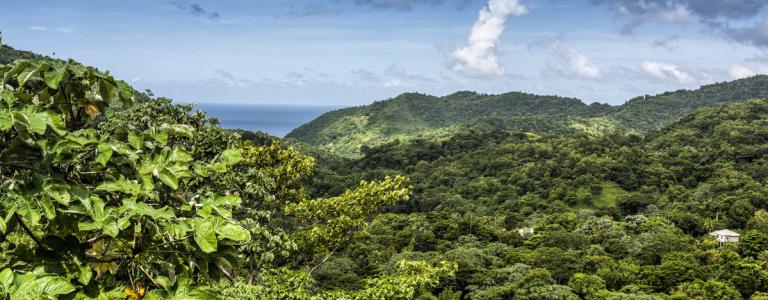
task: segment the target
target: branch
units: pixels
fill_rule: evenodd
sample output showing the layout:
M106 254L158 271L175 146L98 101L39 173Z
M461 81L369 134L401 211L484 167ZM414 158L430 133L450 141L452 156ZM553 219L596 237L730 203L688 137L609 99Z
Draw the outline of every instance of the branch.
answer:
M237 282L236 281L236 278L225 269L222 265L217 263L218 264L216 264L221 272L233 283Z
M192 235L187 235L179 239L173 240L168 241L160 244L150 246L144 249L148 250L153 248L160 247L170 244L175 244L176 242L185 240L190 238L191 236Z
M138 268L144 273L147 278L149 278L152 283L156 286L160 288L164 288L162 285L158 284L140 264L137 264Z
M310 275L318 268L324 264L328 259L334 255L337 250L341 247L341 245L345 243L347 241L343 241L345 242L340 243L331 251L316 265L309 270L308 273Z
M26 225L18 214L19 213L15 213L14 216L18 223L23 229L28 236L34 240L37 245L49 251L54 251L51 248L43 244L42 243L40 239L33 233L27 225Z

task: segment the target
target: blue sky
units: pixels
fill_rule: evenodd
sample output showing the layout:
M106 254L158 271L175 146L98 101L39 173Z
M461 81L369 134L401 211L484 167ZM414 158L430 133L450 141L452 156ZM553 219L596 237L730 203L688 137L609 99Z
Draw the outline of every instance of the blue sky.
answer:
M65 1L61 0L19 1L0 0L0 25L6 45L63 58L71 58L109 71L136 86L179 101L338 105L364 104L409 92L443 95L462 90L496 93L515 91L576 97L589 102L620 104L635 96L685 88L768 72L768 1L758 0L321 0L123 1Z

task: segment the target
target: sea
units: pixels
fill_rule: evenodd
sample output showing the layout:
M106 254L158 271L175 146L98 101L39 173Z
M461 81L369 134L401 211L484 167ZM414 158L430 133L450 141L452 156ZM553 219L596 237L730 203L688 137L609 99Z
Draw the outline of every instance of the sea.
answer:
M341 106L297 105L263 104L241 104L219 103L197 103L197 108L205 112L208 117L215 117L221 121L221 126L225 128L249 130L250 131L261 131L279 137L284 137L292 130L310 121L327 112L342 108Z

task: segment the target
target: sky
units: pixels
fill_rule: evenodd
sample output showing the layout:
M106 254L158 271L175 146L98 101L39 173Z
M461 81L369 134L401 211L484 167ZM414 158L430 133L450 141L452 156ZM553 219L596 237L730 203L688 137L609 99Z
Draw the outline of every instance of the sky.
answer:
M71 58L107 71L141 89L151 89L155 95L172 98L179 102L320 105L363 105L411 91L441 96L464 90L493 94L514 91L579 98L586 102L620 104L634 97L680 89L692 89L702 85L768 73L768 0L339 0L171 0L54 0L20 1L0 0L0 27L5 45L61 58Z

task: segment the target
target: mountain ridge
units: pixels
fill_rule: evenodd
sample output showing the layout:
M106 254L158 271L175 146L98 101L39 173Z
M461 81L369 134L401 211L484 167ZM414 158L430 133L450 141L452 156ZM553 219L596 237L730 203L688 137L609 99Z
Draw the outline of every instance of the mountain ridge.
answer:
M406 93L367 105L347 108L329 112L295 129L286 136L343 156L359 157L361 146L371 147L396 140L407 140L429 136L445 136L471 126L477 126L484 119L495 118L508 123L505 127L512 129L530 129L533 133L543 134L585 131L597 134L609 130L645 132L671 122L685 114L713 104L739 102L753 99L768 98L768 75L759 75L732 81L709 84L694 90L681 89L651 96L647 95L633 98L620 105L612 105L596 103L588 104L579 99L559 96L544 96L520 92L511 92L499 94L484 94L468 91L461 91L440 97L417 93ZM530 124L525 120L535 120L538 124Z

